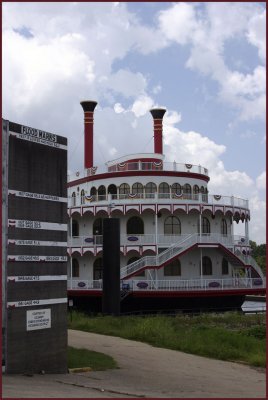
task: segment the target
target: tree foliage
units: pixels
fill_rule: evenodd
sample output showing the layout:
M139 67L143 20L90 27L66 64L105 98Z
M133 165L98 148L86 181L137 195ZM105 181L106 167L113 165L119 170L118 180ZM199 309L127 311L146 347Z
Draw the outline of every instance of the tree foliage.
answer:
M266 244L262 244L258 245L254 241L250 241L250 245L252 249L252 256L256 261L261 268L264 274L266 275Z

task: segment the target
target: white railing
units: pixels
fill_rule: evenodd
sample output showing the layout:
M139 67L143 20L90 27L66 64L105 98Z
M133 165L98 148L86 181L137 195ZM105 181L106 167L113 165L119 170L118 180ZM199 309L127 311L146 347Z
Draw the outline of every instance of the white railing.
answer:
M119 159L117 164L116 162L112 165L109 163L100 165L100 166L87 169L73 173L68 175L68 182L73 181L90 176L97 174L108 173L122 172L133 171L154 171L158 170L163 171L172 171L181 172L196 173L208 176L208 170L200 165L187 164L172 162L150 162L152 161L144 162L138 161L121 163Z
M229 290L242 288L253 289L266 287L265 279L257 278L250 278L240 277L238 278L227 278L223 279L219 278L202 279L200 278L185 280L186 279L176 280L146 280L140 279L126 280L122 281L121 287L128 290L133 291L176 291L203 290L209 291L218 290ZM102 290L102 280L68 279L68 290Z
M190 234L175 235L153 234L135 235L137 234L120 234L120 245L123 246L139 245L140 246L147 245L170 246L188 238ZM68 247L81 247L102 246L103 240L103 235L85 235L83 236L76 236L68 238ZM202 242L207 242L211 243L212 241L219 242L223 244L227 247L231 247L236 246L236 243L239 243L239 239L238 235L233 236L229 235L224 235L217 233L211 233L209 234L202 234Z
M236 250L234 254L241 260L242 260L244 264L249 265L251 265L253 268L259 275L262 279L265 279L263 272L259 265L257 263L255 259L250 255L245 255L239 251Z
M166 250L158 255L154 256L150 256L144 257L126 266L121 268L120 276L122 280L127 276L139 271L139 270L148 266L156 267L162 265L166 261L179 254L181 251L186 249L196 242L196 234L190 234L185 236L176 244L171 246Z
M152 202L159 204L164 201L170 200L174 203L178 204L182 202L185 203L196 203L206 205L213 205L237 207L248 209L248 200L231 196L225 196L205 194L181 193L183 194L165 193L138 193L134 194L130 193L124 194L115 194L109 195L105 194L99 195L78 196L74 197L70 196L68 198L68 207L75 207L86 206L101 202L103 205L110 206L112 201L113 205L128 204L139 202Z
M192 234L181 239L180 241L173 245L163 252L155 256L144 257L126 266L121 268L121 279L134 274L140 270L145 268L152 267L159 267L168 261L177 256L187 249L193 245L197 243L217 243L221 244L226 247L231 251L233 255L237 257L245 264L249 264L246 259L239 254L239 252L235 251L232 245L232 237L225 237L222 235L216 234L212 236L210 234L206 235ZM261 277L264 277L259 266L257 271ZM255 266L251 264L254 267Z

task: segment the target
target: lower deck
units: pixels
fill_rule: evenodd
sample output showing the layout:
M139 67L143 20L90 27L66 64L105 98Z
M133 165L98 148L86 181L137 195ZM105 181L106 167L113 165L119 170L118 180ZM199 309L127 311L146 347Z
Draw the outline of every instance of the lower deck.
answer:
M180 290L172 288L166 289L145 288L141 289L132 289L129 287L121 286L121 290L118 296L120 296L120 313L173 312L183 312L187 313L196 312L216 311L219 312L235 310L241 311L242 305L247 295L263 295L267 292L264 287L228 287L221 288L217 287L195 288ZM78 309L88 313L97 313L102 312L102 289L68 289L68 298L73 300L73 306Z

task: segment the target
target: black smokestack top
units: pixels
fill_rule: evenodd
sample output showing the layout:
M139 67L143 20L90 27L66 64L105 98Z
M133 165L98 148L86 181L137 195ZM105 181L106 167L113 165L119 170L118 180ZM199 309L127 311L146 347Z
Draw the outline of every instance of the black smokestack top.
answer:
M166 111L166 109L162 108L153 108L155 109L151 109L150 111L152 115L153 119L162 119Z
M83 100L85 101L81 101L80 103L85 113L86 112L93 112L97 104L97 102L95 101L87 100Z

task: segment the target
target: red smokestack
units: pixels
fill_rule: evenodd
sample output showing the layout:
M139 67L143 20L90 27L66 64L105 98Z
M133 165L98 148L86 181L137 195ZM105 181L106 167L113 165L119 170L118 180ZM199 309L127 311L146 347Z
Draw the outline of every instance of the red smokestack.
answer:
M85 100L87 101L81 101L80 103L84 111L84 167L85 169L93 167L93 116L94 110L98 102L94 101L89 101Z
M163 150L162 131L162 123L163 117L166 111L166 109L160 108L154 108L156 109L151 109L150 111L154 120L154 152L159 154L163 154Z

